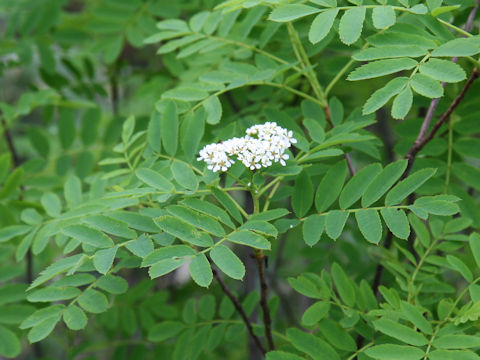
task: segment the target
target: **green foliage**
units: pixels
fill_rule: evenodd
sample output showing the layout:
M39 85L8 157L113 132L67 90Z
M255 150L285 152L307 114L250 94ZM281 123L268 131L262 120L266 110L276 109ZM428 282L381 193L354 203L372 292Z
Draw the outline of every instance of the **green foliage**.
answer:
M0 104L0 311L0 358L199 359L233 359L264 358L271 360L326 359L477 359L480 355L477 324L480 317L480 171L477 164L480 154L477 70L480 47L474 1L410 0L312 0L308 1L246 0L154 0L18 1L0 0L2 42L0 69L4 89ZM296 140L279 163L272 152L265 154L266 167L254 167L260 157L221 165L219 170L197 159L203 146L245 135L246 128L274 121Z

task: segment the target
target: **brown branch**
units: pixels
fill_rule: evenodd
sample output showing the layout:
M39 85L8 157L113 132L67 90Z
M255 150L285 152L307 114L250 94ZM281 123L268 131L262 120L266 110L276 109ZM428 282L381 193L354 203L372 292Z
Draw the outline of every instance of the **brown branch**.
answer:
M229 297L237 311L240 315L245 324L250 335L254 342L263 355L267 354L266 353L265 349L262 344L259 338L254 334L252 325L242 306L237 298L229 289L216 270L212 268L213 275L216 279L225 294Z
M16 151L14 144L13 139L9 130L7 126L7 124L4 118L1 119L1 120L3 128L4 128L4 136L10 153L12 158L13 165L16 167L18 166L20 162L18 154Z
M477 68L475 67L471 75L461 92L457 96L446 111L435 124L430 132L426 135L432 119L439 102L440 98L433 99L430 104L416 140L405 156L408 161L408 165L401 178L402 179L406 178L410 172L416 159L417 154L421 151L428 142L432 140L440 128L449 118L452 113L461 102L472 84L478 76ZM374 280L372 284L372 289L377 296L378 293L378 288L381 282L384 268L382 264L377 264ZM474 20L480 4L480 0L476 0L476 4L472 9L469 15L464 29L469 32L473 26ZM392 243L393 236L390 231L385 239L384 248L389 249ZM453 57L452 62L456 63L459 58ZM443 88L446 83L442 83Z
M474 20L480 4L480 0L476 0L476 4L472 9L467 19L467 22L465 26L465 31L470 32L471 28L472 30Z
M431 141L440 128L449 118L452 113L461 102L472 84L478 76L477 68L475 67L470 77L467 81L463 89L450 105L446 112L440 118L435 124L430 132L425 136L432 120L436 109L438 105L440 98L433 99L430 104L416 140L405 156L408 161L408 165L401 178L402 179L406 178L410 172L417 155L429 141ZM380 262L376 268L374 279L372 285L372 289L375 295L378 295L378 289L381 283L384 267ZM476 0L476 4L469 14L465 28L466 31L470 31L473 25L473 22L479 7L480 0ZM393 234L388 231L384 244L385 249L389 249L392 246ZM357 343L358 347L362 346L364 339L360 334L357 338ZM413 232L409 238L409 244L413 249ZM456 57L451 60L455 63L459 60ZM445 88L445 82L441 85Z
M423 123L419 136L405 156L408 161L408 165L401 178L406 178L410 172L415 161L417 155L434 137L443 124L448 120L450 116L464 98L469 89L473 83L479 76L477 69L476 67L465 84L462 90L452 102L445 112L433 126L430 132L426 136L424 135L420 136L423 130ZM383 264L378 264L376 269L375 276L372 286L372 289L376 295L380 284L383 272ZM392 234L389 232L385 241L384 246L388 250L392 243ZM429 116L427 111L426 119Z
M109 79L110 93L110 97L113 115L116 116L119 114L119 95L118 72L118 61L117 61L110 67L109 72Z
M426 135L420 136L423 131L421 128L419 135L414 143L405 156L408 161L408 165L401 178L406 178L409 174L416 159L417 154L432 140L441 127L449 118L452 113L458 106L464 98L467 92L477 77L479 76L477 68L474 68L473 72L465 84L464 88L462 90L452 102L445 112L433 126L430 132ZM377 267L376 276L372 288L376 294L380 281L382 272L379 268L383 266L380 263ZM384 246L387 250L390 246L392 241L387 236ZM428 111L426 117L428 117Z
M268 293L267 295L268 287L266 281L265 275L264 260L265 258L263 254L259 252L255 257L257 264L261 289L261 293L260 304L262 308L263 315L263 319L267 341L269 346L269 350L274 350L275 348L272 333L272 329L270 311L268 305L267 299Z
M434 114L439 102L440 98L436 98L431 101L427 113L423 122L421 128L417 137L416 142L420 142L424 137L428 129L433 118ZM472 9L468 17L467 22L465 26L465 31L469 32L473 26L473 22L479 7L480 0L476 0L476 5ZM458 61L458 57L452 58L452 62L456 63ZM442 82L442 87L445 87L446 83Z
M427 143L431 141L440 128L449 118L452 113L458 106L464 98L467 92L473 83L479 76L477 69L475 67L461 92L457 96L452 102L448 108L445 112L440 118L433 126L431 130L427 135L420 137L421 133L405 156L408 161L408 165L402 177L405 178L410 172L417 155L424 147ZM422 128L420 132L422 132Z
M4 118L2 118L1 122L4 129L4 133L3 134L5 138L12 160L12 162L15 168L20 165L20 158L17 152L14 144L13 139L7 124ZM29 248L26 254L26 282L30 285L33 281L33 257L31 249ZM33 346L33 351L35 358L39 358L43 356L43 352L40 343L34 343ZM22 199L23 197L24 188L22 184L20 187L20 194L19 198Z

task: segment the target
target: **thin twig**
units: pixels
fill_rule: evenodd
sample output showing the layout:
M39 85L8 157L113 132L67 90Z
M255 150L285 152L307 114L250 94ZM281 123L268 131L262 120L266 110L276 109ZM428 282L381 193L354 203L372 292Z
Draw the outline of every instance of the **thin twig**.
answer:
M402 177L405 178L410 172L417 155L424 147L428 143L433 139L435 135L443 124L447 121L452 113L458 106L464 98L467 92L473 83L479 76L477 68L474 68L470 76L461 92L457 96L452 102L449 107L436 123L432 127L431 131L420 139L417 139L405 156L408 161L408 165Z
M431 101L428 109L415 143L421 142L427 132L434 115L436 109L438 105L440 98L436 98ZM465 32L469 32L473 26L473 24L480 2L480 0L476 0L476 5L472 9L468 17L467 22L465 26ZM456 63L458 61L458 57L452 58L452 62ZM446 83L442 82L442 87L445 87Z
M212 269L213 275L218 282L224 293L229 297L237 311L240 315L245 324L250 335L256 345L264 356L266 352L259 338L254 334L252 325L242 306L237 298L230 290L215 269Z
M2 118L1 121L4 130L3 134L5 138L12 160L13 165L16 169L20 164L20 158L16 150L14 142L7 124L4 118ZM26 280L29 285L33 282L33 257L31 249L29 248L26 254ZM33 351L35 358L39 358L43 356L43 352L40 343L34 343L33 346ZM23 197L24 188L23 185L20 185L20 194L19 198L22 199Z
M405 156L408 161L407 167L402 176L402 178L406 178L410 172L419 151L423 149L425 145L433 139L435 135L441 127L449 118L452 113L458 106L464 98L467 92L477 77L479 76L477 69L475 67L472 73L462 90L452 102L446 111L434 125L431 131L425 136L415 142ZM376 270L374 280L372 284L372 289L376 295L380 284L383 272L383 265L378 263ZM392 234L389 232L385 241L384 246L385 249L389 249L392 243Z
M16 167L18 166L20 162L19 157L14 145L13 140L13 139L9 130L6 122L4 118L1 119L1 120L3 128L4 128L4 136L9 150L12 158L13 165Z
M269 346L269 350L274 350L275 348L272 333L272 329L270 311L268 306L267 297L268 297L267 290L268 289L265 276L264 257L262 253L257 253L255 257L257 264L261 289L261 295L260 304L262 308L264 325L267 341Z
M416 140L405 156L408 161L408 165L401 178L402 179L406 178L409 174L416 159L418 153L428 142L432 140L439 129L449 118L451 114L461 102L472 84L478 76L477 68L475 67L471 75L461 92L457 96L446 111L435 124L429 134L426 135L432 119L439 102L439 98L433 99L430 104ZM378 264L376 268L375 277L372 285L372 289L377 295L384 268L382 264ZM480 0L477 0L469 15L464 29L469 32L473 26L474 20L480 4ZM392 243L393 235L389 232L384 244L385 249L389 249ZM456 57L451 60L456 63L459 59ZM443 88L446 83L442 83Z
M118 73L118 67L117 62L115 62L110 69L109 79L110 83L110 92L111 103L113 115L117 116L119 113L119 89L117 71Z
M480 4L480 0L476 0L476 4L471 11L468 17L467 22L465 26L465 29L468 33L472 29L474 20Z

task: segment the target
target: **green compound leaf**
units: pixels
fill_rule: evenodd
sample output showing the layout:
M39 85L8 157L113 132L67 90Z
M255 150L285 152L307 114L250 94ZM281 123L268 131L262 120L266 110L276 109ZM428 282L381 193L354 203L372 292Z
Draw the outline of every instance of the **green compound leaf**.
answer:
M20 354L21 350L21 344L17 336L10 330L4 326L0 325L0 355L1 355L7 358L15 358Z
M244 278L245 272L245 267L241 260L225 245L217 245L210 251L210 255L213 262L217 265L220 270L230 277L234 279L240 280Z
M314 246L320 239L324 229L326 216L322 216L316 214L308 216L303 224L303 238L306 244L310 246Z
M10 240L17 236L19 236L28 233L32 228L31 226L27 225L9 225L11 226L6 226L0 229L0 243L2 243Z
M448 216L453 215L459 212L459 207L451 200L441 196L428 196L417 199L414 203L413 208L421 208L419 209L425 211L428 213L441 216ZM455 199L458 200L458 198Z
M189 266L190 275L195 282L200 286L204 287L208 287L212 281L213 277L212 271L209 263L206 257L203 253L198 253L192 260Z
M314 194L312 182L310 176L306 170L303 170L296 178L291 201L292 203L292 207L296 216L300 218L304 216L310 209L313 202Z
M155 109L151 115L147 130L147 141L150 146L155 152L160 153L161 151L161 114Z
M480 234L476 233L472 233L469 238L469 242L470 248L474 257L476 263L480 268Z
M355 7L348 10L344 13L340 20L339 31L340 40L346 45L350 45L356 42L359 38L362 32L364 19L365 21L366 8L362 6L358 6L360 7Z
M98 279L96 283L96 287L105 291L109 293L117 295L125 293L128 289L128 284L126 280L119 276L117 276L110 274L106 274L108 275L103 276Z
M78 307L74 305L69 305L63 313L63 319L65 323L69 329L77 331L85 328L88 321L87 317L83 311Z
M366 166L351 178L344 188L340 195L339 202L340 208L345 209L349 208L353 204L360 198L368 186L371 182L382 170L381 164L375 163Z
M227 239L232 242L253 247L254 248L264 250L270 250L271 246L270 242L262 236L252 231L246 230L240 230L231 234L227 236Z
M265 221L259 220L249 220L238 229L242 229L251 230L254 232L266 237L271 237L276 238L278 234L278 232L277 228L273 225Z
M204 135L205 129L205 123L207 114L203 109L199 109L193 113L189 113L183 120L181 126L181 131L180 140L182 148L186 156L191 161L199 150L199 146L200 142Z
M186 260L184 259L165 259L157 262L153 265L150 267L149 272L150 278L153 279L167 274L175 270L186 262Z
M401 181L390 190L387 194L385 200L385 205L389 206L396 205L400 203L429 179L436 173L436 169L430 168L426 168L418 171Z
M56 318L60 319L62 313L66 306L64 305L57 304L40 309L36 311L26 318L20 325L20 329L27 329L39 324L45 320L51 318Z
M160 130L162 142L163 146L165 150L170 156L174 156L177 150L178 140L178 129L179 125L177 109L174 101L168 101L163 112L160 123Z
M235 220L241 223L242 221L242 216L240 212L236 206L234 200L227 194L219 189L213 187L212 192L213 194L218 201L230 214Z
M310 2L314 3L321 6L328 7L337 7L337 0L310 0Z
M367 64L359 67L349 74L347 80L355 81L374 78L391 74L396 73L400 71L413 69L418 64L415 60L408 58L401 58L399 59L390 59L374 61Z
M406 58L404 57L414 58L426 55L428 51L425 47L414 45L385 45L387 46L374 47L370 47L359 51L354 54L352 58L357 61L367 61L383 59L392 58Z
M228 215L227 212L215 205L208 202L203 201L199 199L191 198L187 198L182 201L182 205L189 207L201 213L209 216L233 229L235 226Z
M319 327L321 333L328 341L331 344L336 348L340 350L351 352L355 351L357 347L355 341L349 333L340 326L338 322L325 318L320 322Z
M400 93L405 88L407 84L409 79L406 77L399 77L394 79L389 82L383 87L374 92L369 98L365 104L363 108L363 114L368 114L372 113L376 111L382 107L394 96Z
M186 245L173 245L169 246L166 246L156 249L144 258L141 265L143 267L151 266L158 262L166 259L170 259L186 257L192 257L196 254L195 250L191 247Z
M113 235L121 237L127 239L132 239L136 237L136 232L128 228L128 224L126 222L118 220L108 216L102 215L94 215L83 219L84 222L93 227L97 229Z
M162 98L171 100L188 101L199 101L204 99L208 97L209 95L207 91L198 88L188 87L178 87L167 91L163 93ZM181 39L178 41L184 41L185 45L189 42L195 41L201 38L203 36L195 34ZM176 112L173 111L173 108L167 111L167 109L170 105L171 102L166 106L164 116L171 116L173 119L177 117ZM159 49L158 54L167 51L168 42L166 45ZM161 130L164 135L164 126L162 125ZM164 138L162 134L162 142ZM174 125L173 121L171 125Z
M70 176L67 180L64 185L64 194L68 207L72 208L73 207L80 204L82 201L81 182L79 178L75 176Z
M202 214L195 211L190 208L179 205L172 205L167 207L167 211L172 215L177 218L182 220L213 235L218 237L222 237L225 235L225 231L218 221L217 221L211 217Z
M411 13L420 15L429 13L428 12L428 8L423 4L419 4L412 6L409 10Z
M46 338L53 330L60 319L60 315L55 317L51 317L46 319L32 327L28 333L27 338L30 343L34 343L42 340Z
M288 328L287 331L287 336L288 338L296 349L308 355L315 360L340 360L339 356L333 348L327 343L319 337L309 333L304 332L299 329L295 328Z
M187 164L183 162L175 160L172 164L171 169L173 175L175 179L179 184L187 189L194 191L198 188L198 181L197 177L191 167Z
M412 77L411 82L411 86L413 90L419 94L429 98L438 98L443 96L443 88L440 82L426 75L417 73Z
M432 58L427 62L422 64L419 68L420 73L421 73L439 81L453 83L461 81L466 79L466 74L462 67L457 64L447 60L437 59Z
M407 160L401 160L390 164L381 171L373 180L366 189L362 197L362 207L368 207L376 201L398 180L405 170L407 166Z
M108 306L108 301L106 296L102 293L96 290L92 289L87 289L78 299L78 303L85 311L96 314L101 313L106 311Z
M424 333L430 336L433 332L432 326L430 324L424 317L419 309L413 305L402 300L401 306L401 310L404 317L418 328Z
M410 226L406 215L404 211L400 209L390 208L383 208L380 212L387 226L393 235L401 239L408 239L410 232Z
M428 342L427 338L413 329L406 326L385 318L381 319L376 321L375 320L374 325L377 330L385 334L401 341L405 343L417 346L422 346L427 344Z
M160 342L166 340L175 336L181 332L185 327L182 323L174 321L163 321L160 323L155 325L149 329L148 336L148 340L154 342Z
M394 99L392 108L391 112L393 119L404 119L410 110L412 106L413 100L413 94L410 86L406 86L405 89L400 92Z
M163 176L157 172L153 170L146 168L142 168L135 171L135 174L137 178L146 184L156 189L166 193L170 193L175 191L175 186Z
M162 216L156 219L155 218L155 222L162 230L171 235L189 243L196 246L207 247L213 245L213 241L209 235L196 229L195 227L184 221L176 217L170 216L166 216Z
M341 191L346 177L347 169L346 162L344 161L339 162L329 169L318 186L315 198L315 205L318 212L323 212L329 208L338 197Z
M208 321L213 320L216 310L216 299L214 295L209 294L203 296L199 299L198 306L198 311L201 318Z
M429 360L478 360L478 355L472 351L466 350L434 350L429 353Z
M480 347L480 338L476 336L468 335L452 334L448 334L450 335L445 335L435 338L433 342L433 346L437 348L444 349L463 349L476 347Z
M374 346L365 350L365 354L374 359L379 360L418 360L422 359L424 355L424 351L412 346L387 344L383 344Z
M303 123L308 130L309 135L312 139L313 140L319 144L323 143L325 139L325 133L324 129L319 121L311 118L306 118L303 122Z
M438 57L455 57L471 56L476 54L480 52L480 48L478 45L477 39L471 38L459 38L447 42L434 49L431 56Z
M328 10L321 13L316 16L311 25L309 32L309 40L312 44L316 44L322 40L327 36L331 29L333 25L334 21L338 14L339 9L331 9L333 10Z
M473 275L471 271L466 264L457 257L453 255L447 255L446 259L453 269L459 272L468 282L472 282L473 280Z
M68 300L76 297L82 293L78 288L74 287L56 287L50 286L52 287L48 287L34 291L27 295L27 300L31 302L53 302L57 301Z
M0 190L0 199L2 199L10 195L14 192L15 192L22 182L24 173L24 171L23 167L18 167L10 174Z
M320 12L320 9L311 6L300 4L288 4L279 7L273 10L269 16L269 20L280 22L289 22L297 19L303 17Z
M97 271L102 274L105 274L109 271L113 264L118 247L119 246L114 246L113 248L107 249L97 251L94 256L93 261L94 266Z
M347 211L333 210L328 213L326 219L326 224L325 226L327 235L335 241L341 234L348 218L349 214Z
M350 279L345 272L341 266L334 262L331 269L331 274L335 285L342 301L349 306L352 307L355 305L356 299L355 293L355 289Z
M92 228L82 225L73 225L61 230L66 235L72 237L72 238L81 242L97 248L109 248L114 245L112 240L106 235L102 232Z
M209 124L214 125L219 123L221 119L223 110L222 111L222 106L217 96L213 95L208 98L207 98L203 104L206 114L206 122Z
M51 192L47 192L49 193L44 193L41 198L41 203L43 207L49 216L53 217L57 217L61 213L62 207L60 198L55 194Z
M380 217L377 211L372 209L363 209L355 212L355 217L357 221L360 230L363 236L370 242L376 244L380 242L382 235L382 226L381 222Z
M372 18L374 27L378 29L385 29L395 24L396 20L396 15L394 10L392 6L380 6L374 8L372 12Z
M312 326L316 324L325 317L328 313L330 309L330 303L321 301L319 301L310 306L304 313L301 320L302 325L307 326Z

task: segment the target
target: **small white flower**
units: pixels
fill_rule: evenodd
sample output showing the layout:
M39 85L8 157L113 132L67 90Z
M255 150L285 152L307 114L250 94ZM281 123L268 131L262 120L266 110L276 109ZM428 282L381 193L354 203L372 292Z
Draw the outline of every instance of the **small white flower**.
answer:
M235 156L243 165L251 170L255 170L268 167L277 162L284 166L286 165L285 160L289 160L289 155L285 153L286 149L298 141L293 136L293 132L279 126L274 122L267 122L262 125L254 125L246 130L246 136L239 138L235 137L227 140L221 143L215 143L207 145L200 151L197 161L203 161L207 163L207 168L215 172L220 171L227 171L234 162L229 156Z

